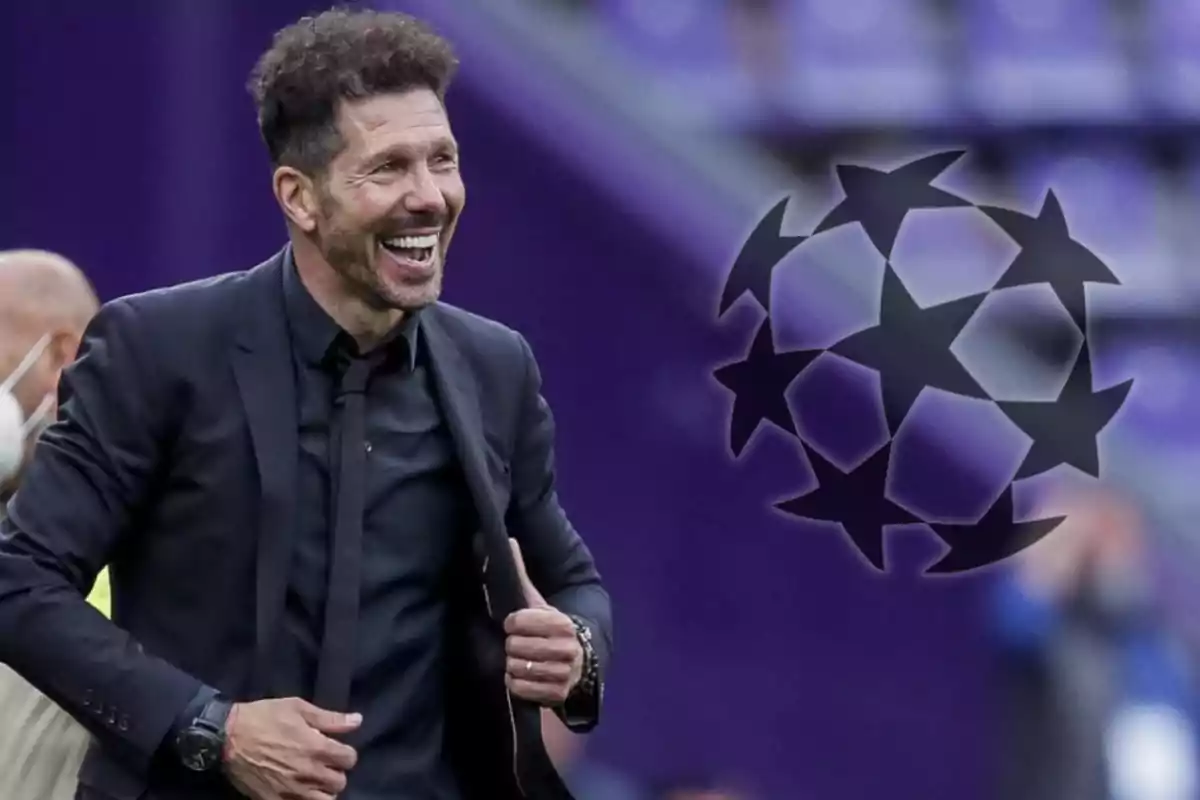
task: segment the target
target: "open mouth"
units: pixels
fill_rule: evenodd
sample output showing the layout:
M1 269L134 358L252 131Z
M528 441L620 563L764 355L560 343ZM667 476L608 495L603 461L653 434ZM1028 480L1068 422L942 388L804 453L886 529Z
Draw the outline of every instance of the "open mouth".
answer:
M432 262L438 243L438 236L434 234L427 235L394 237L380 240L382 247L399 259L412 262L419 265L426 265Z

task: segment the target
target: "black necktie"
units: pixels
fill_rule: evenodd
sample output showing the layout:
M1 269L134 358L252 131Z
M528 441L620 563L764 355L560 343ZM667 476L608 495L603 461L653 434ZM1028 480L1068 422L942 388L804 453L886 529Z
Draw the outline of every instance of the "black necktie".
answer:
M365 391L372 364L367 358L350 358L341 376L335 403L340 454L334 485L332 546L322 642L314 695L314 704L329 710L348 711L355 658L361 579L365 469Z

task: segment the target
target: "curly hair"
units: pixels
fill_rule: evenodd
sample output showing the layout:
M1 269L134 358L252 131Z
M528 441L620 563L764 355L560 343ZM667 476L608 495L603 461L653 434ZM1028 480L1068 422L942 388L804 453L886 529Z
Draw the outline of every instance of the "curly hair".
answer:
M338 107L343 100L358 100L381 94L428 88L443 101L459 64L451 45L421 21L403 13L337 8L300 20L279 31L251 73L248 88L256 103L259 128L274 166L291 166L310 175L319 175L344 147L337 126Z

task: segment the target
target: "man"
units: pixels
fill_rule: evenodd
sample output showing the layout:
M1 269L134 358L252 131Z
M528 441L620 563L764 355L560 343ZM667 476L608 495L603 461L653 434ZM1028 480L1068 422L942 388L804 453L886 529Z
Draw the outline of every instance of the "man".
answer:
M74 359L85 329L98 309L98 300L88 280L76 266L60 255L40 250L15 250L0 253L0 389L0 393L14 399L22 420L21 440L16 447L22 454L10 465L7 431L0 435L0 488L0 500L7 501L11 496L27 460L28 450L23 443L35 438L53 416L57 383L63 369Z
M1130 499L1107 488L1066 497L1067 522L1017 557L1012 569L1001 575L991 599L991 627L997 645L1004 744L999 750L1000 779L995 796L1004 800L1089 800L1113 797L1193 798L1197 792L1194 664L1188 664L1180 637L1167 620L1154 593L1146 522Z
M0 377L0 407L0 442L4 442L0 465L0 518L4 517L4 506L15 490L33 441L54 413L56 387L62 370L74 359L85 329L98 308L98 301L86 277L65 258L48 252L27 250L0 253ZM84 728L7 666L0 665L0 796L10 800L69 800L75 796L75 777L90 737Z
M283 29L258 64L250 81L291 243L252 270L114 301L101 309L63 383L60 419L44 435L0 537L0 656L89 728L95 739L79 773L80 798L324 798L569 799L540 742L540 707L551 707L577 731L597 725L611 638L610 604L590 555L558 504L553 465L553 425L535 360L519 333L439 302L445 258L466 195L443 99L456 63L449 45L410 16L333 10ZM82 590L107 562L113 583L113 624L82 601Z

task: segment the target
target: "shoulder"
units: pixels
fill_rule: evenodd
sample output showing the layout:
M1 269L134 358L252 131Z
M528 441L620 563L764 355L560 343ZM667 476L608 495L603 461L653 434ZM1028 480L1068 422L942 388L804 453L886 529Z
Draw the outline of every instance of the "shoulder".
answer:
M528 343L518 331L500 322L449 304L440 302L421 313L430 315L431 319L445 331L468 357L481 359L486 362L509 362L513 360L523 361L532 357Z
M178 379L196 380L218 368L242 319L255 308L244 301L257 293L251 287L269 278L268 263L246 271L225 273L202 279L124 296L105 303L86 329L77 362L68 370L71 374L91 363L116 381L152 379L156 386L176 385Z
M213 276L124 296L105 303L89 328L89 338L132 338L149 351L154 351L173 356L183 348L194 354L208 345L225 342L228 336L248 314L261 313L266 305L247 302L259 296L266 297L271 286L278 286L280 255L247 270L217 274Z
M514 329L500 322L444 302L438 302L423 313L429 313L453 335L458 334L473 341L495 341L512 346L520 347L524 337Z
M124 296L108 302L102 307L98 318L116 323L154 330L162 328L173 330L200 322L209 324L228 321L235 312L239 290L244 289L253 273L240 272L223 274L203 279Z

